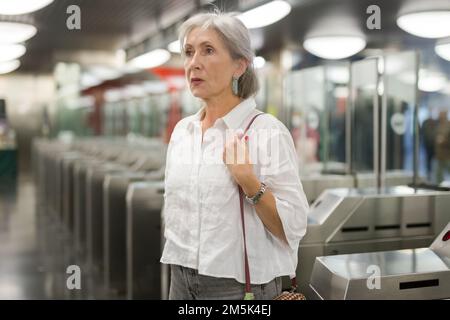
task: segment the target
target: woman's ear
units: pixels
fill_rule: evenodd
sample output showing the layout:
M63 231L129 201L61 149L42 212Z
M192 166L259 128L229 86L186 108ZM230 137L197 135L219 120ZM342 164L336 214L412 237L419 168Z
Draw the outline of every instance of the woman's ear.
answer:
M246 59L241 58L236 61L237 65L237 69L235 73L235 76L240 77L244 74L248 67L249 63Z

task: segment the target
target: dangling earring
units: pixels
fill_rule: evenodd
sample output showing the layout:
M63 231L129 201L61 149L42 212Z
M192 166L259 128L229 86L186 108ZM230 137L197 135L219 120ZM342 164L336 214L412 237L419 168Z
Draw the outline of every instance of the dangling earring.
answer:
M233 76L232 79L232 90L233 94L237 96L238 94L238 79L240 78Z

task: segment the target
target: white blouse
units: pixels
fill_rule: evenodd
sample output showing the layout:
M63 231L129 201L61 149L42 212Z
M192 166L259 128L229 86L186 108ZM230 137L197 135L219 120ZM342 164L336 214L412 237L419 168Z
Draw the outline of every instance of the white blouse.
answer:
M222 118L217 119L213 126L205 131L202 142L201 118L204 108L178 122L172 134L167 153L164 202L165 243L161 263L174 264L196 269L203 275L235 279L241 283L245 283L243 241L238 188L222 158L226 136L245 129L253 115L259 113L254 99L250 98L243 101ZM245 221L248 257L252 284L262 284L284 275L295 276L298 258L297 254L299 243L306 232L308 205L299 176L299 167L292 137L287 129L278 119L267 113L257 117L247 133L250 157L254 171L259 180L264 182L275 197L277 209L289 244L278 239L267 230L258 216L253 206L244 200Z

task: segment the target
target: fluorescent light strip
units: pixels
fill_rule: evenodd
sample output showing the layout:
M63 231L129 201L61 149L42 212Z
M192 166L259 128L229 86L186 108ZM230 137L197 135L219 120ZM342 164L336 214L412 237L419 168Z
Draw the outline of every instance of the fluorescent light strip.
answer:
M129 61L130 66L135 67L141 69L147 69L156 67L165 63L170 59L170 52L164 49L155 49L155 50L148 52L137 57Z

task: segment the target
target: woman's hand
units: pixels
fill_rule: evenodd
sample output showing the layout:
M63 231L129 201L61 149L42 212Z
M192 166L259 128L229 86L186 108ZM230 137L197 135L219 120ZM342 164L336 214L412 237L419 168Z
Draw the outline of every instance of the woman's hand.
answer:
M250 195L256 194L258 192L260 185L253 171L253 166L250 161L247 141L249 136L245 136L242 140L243 133L238 133L224 145L223 159L236 183L240 185L245 193L245 194Z
M250 161L247 142L248 138L247 136L242 139L242 134L238 134L232 139L226 143L223 155L223 159L235 181L240 185L243 191L247 196L252 197L258 192L261 186L261 183L253 171L253 166ZM255 206L256 211L259 217L267 229L274 235L286 243L288 243L286 237L276 206L276 202L274 196L270 190L267 190Z
M250 160L247 141L248 141L248 137L246 136L242 139L243 134L241 133L234 136L234 138L227 142L223 151L223 161L227 166L235 181L239 184L246 195L252 197L258 192L261 185L261 183L253 171L253 165ZM256 212L264 225L272 234L286 243L288 243L284 231L277 209L274 194L269 190L266 191L255 206Z

